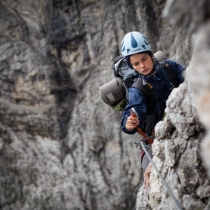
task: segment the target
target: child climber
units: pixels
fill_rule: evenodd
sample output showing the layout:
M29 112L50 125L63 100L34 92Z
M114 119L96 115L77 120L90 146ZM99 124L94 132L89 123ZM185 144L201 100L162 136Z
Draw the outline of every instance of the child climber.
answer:
M123 112L123 115L121 123L122 131L128 134L133 134L137 132L137 127L144 131L147 135L151 135L157 122L161 120L163 117L166 106L166 102L174 86L168 77L159 63L154 57L153 53L150 48L150 44L145 36L139 32L133 31L126 34L123 39L121 44L121 48L122 54L126 59L128 66L138 72L138 77L143 81L143 85L148 85L148 84L152 87L155 99L154 106L148 114L148 105L145 98L144 94L139 89L132 86L127 89L127 104ZM184 67L177 63L171 60L165 60L165 63L169 65L174 74L177 78L179 85L184 81L183 73ZM149 159L144 154L141 161L143 170L144 171L149 163ZM134 108L138 115L138 119L133 115L131 109ZM151 147L147 147L150 154L152 154Z

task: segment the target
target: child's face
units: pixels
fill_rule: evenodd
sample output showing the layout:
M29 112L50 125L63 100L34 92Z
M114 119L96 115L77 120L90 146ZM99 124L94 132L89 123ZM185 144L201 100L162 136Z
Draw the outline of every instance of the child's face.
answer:
M134 54L130 56L130 62L134 69L139 72L139 73L143 75L147 75L150 74L153 68L153 64L154 66L152 59L150 55L146 53L141 53L137 54Z

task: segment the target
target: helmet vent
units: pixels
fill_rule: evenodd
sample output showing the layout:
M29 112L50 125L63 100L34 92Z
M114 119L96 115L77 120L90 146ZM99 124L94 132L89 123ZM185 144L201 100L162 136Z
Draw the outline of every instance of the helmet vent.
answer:
M145 39L144 41L148 46L149 44Z
M132 33L131 34L131 45L134 49L135 48L139 45L138 44Z

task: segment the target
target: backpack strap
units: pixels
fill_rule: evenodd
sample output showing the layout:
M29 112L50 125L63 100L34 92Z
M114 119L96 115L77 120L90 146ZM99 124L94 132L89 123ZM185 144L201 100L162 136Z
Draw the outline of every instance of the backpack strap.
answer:
M154 109L155 103L154 89L153 86L148 83L144 84L143 85L143 81L142 78L138 77L134 82L132 86L133 87L134 87L138 89L144 94L147 106L147 109L146 114L148 115L152 113Z
M169 79L170 81L174 86L174 87L178 87L179 86L179 82L178 78L175 74L170 65L164 61L160 62L160 65L164 71L166 75Z

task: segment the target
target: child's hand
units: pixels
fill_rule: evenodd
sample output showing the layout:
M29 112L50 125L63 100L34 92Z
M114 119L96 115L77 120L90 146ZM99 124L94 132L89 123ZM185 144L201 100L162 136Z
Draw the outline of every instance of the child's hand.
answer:
M139 125L139 121L134 113L131 111L131 115L127 118L126 125L125 126L128 131L132 131L133 130Z

